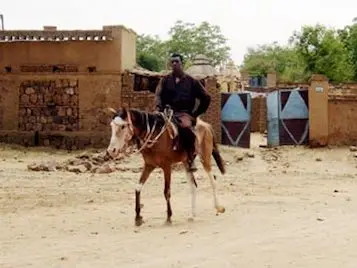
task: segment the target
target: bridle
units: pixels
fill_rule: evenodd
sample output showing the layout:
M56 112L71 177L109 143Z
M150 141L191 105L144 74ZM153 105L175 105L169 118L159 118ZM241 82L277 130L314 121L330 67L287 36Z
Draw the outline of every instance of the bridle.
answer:
M160 138L167 128L172 119L173 115L173 110L169 108L167 108L162 112L157 113L164 119L165 123L161 128L160 132L152 139L153 136L155 132L157 125L157 119L154 120L154 124L151 128L149 122L149 117L148 113L145 113L146 129L144 138L139 137L141 136L136 135L134 129L135 129L134 125L132 121L131 114L129 110L127 110L128 126L130 134L130 138L126 141L126 145L133 137L137 137L142 145L141 146L138 151L135 152L135 154L139 154L141 152L145 149L152 148L157 142L159 138Z

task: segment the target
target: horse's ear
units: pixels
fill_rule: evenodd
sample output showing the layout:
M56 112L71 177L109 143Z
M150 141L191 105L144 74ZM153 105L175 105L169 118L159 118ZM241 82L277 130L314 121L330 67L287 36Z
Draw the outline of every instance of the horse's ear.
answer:
M127 118L127 114L128 110L126 107L125 107L121 108L121 109L119 113L119 116L123 119L125 120Z
M117 113L117 111L111 107L108 107L107 110L107 112L113 115L116 115Z

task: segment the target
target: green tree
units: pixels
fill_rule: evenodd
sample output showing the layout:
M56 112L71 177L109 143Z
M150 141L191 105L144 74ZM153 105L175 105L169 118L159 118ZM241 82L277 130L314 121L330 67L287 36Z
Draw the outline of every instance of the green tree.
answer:
M345 47L348 51L349 56L350 60L353 65L353 73L354 71L353 79L357 81L357 18L355 18L352 25L347 25L344 29L338 30L338 33L341 40L345 46Z
M175 22L174 26L169 31L170 38L167 43L168 49L170 53L175 52L181 53L187 61L192 61L194 57L200 54L203 54L212 60L212 66L217 66L226 62L229 58L230 48L227 44L227 40L222 33L219 26L209 24L208 22L203 22L198 25L191 23L186 23L180 20Z
M282 81L302 81L306 80L305 72L305 66L302 60L294 47L287 47L281 46L276 43L271 44L261 45L256 48L248 48L248 53L245 55L242 67L242 69L248 71L250 74L258 76L264 76L271 70L276 71L279 75L279 79Z
M348 50L341 37L341 34L337 34L337 30L329 29L322 25L318 25L314 26L303 26L300 32L295 32L289 42L294 45L301 58L305 63L305 74L309 76L313 73L318 73L326 75L331 81L339 82L351 80L354 75L353 65L350 58Z
M136 46L137 63L142 67L152 71L160 71L165 69L167 61L168 52L167 47L167 43L161 40L158 36L142 35L137 35Z

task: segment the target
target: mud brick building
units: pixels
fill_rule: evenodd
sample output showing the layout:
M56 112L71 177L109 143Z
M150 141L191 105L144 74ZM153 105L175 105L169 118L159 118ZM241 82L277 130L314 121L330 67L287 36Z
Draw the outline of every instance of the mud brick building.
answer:
M122 75L123 71L134 67L136 59L136 34L133 30L120 26L104 26L101 30L83 31L58 30L54 27L45 27L40 31L25 30L11 31L0 31L0 142L14 143L31 146L42 145L50 145L59 148L74 149L89 146L99 147L107 144L109 133L108 117L103 110L107 107L119 107L121 103Z
M59 30L53 26L46 26L41 30L0 31L0 142L13 143L28 146L50 146L63 149L78 149L88 147L106 147L110 138L109 115L105 112L106 108L132 107L149 111L154 108L155 89L163 74L148 72L136 67L136 32L123 26L105 26L100 30ZM214 78L204 78L204 82L213 96L212 106L204 118L213 124L219 140L220 138L220 94Z

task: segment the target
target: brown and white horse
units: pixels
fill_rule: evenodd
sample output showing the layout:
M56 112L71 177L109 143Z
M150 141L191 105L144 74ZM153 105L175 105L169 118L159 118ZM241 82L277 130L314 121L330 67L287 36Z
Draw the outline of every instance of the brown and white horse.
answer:
M124 109L118 112L111 108L109 109L114 115L111 124L111 136L110 143L107 149L107 153L113 158L125 150L131 143L136 141L140 148L139 152L141 153L144 160L144 167L138 184L135 191L136 201L135 207L136 213L135 222L138 227L144 222L140 213L141 208L140 197L140 193L143 186L155 168L162 168L164 175L164 194L167 205L167 223L171 223L172 211L170 201L171 192L170 192L172 165L179 162L183 163L186 169L187 178L191 188L191 216L189 219L193 220L196 215L196 189L197 185L193 174L187 171L187 154L181 150L177 151L173 149L173 140L175 133L175 128L168 116L161 113L151 113L133 109ZM216 189L216 177L212 174L211 155L215 159L217 166L223 175L225 172L225 167L214 138L214 134L210 125L198 118L195 130L197 138L197 151L211 184L213 192L213 199L215 208L218 213L225 213L225 208L219 204Z

